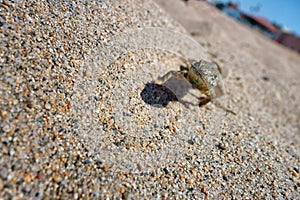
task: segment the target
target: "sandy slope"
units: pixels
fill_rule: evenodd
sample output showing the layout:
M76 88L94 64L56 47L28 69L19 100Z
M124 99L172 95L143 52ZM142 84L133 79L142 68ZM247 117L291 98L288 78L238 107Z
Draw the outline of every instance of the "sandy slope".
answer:
M299 170L300 166L299 147L299 55L273 43L251 30L240 25L204 3L192 1L187 5L179 1L160 1L161 6L168 10L169 16L152 1L51 1L1 2L0 57L1 66L0 71L1 140L0 147L0 197L4 199L21 198L48 199L181 199L228 198L243 199L280 198L299 199ZM196 103L199 91L191 89L190 84L174 76L163 85L157 84L159 77L186 64L189 58L206 59L218 62L225 76L224 81L227 93L217 101L223 106L234 111L236 116L211 103L202 107L187 105L183 102ZM120 33L147 27L159 27L169 31L157 35L150 31L130 37ZM147 46L145 42L152 38L158 39L148 48L139 48L135 44ZM188 35L189 31L199 44Z

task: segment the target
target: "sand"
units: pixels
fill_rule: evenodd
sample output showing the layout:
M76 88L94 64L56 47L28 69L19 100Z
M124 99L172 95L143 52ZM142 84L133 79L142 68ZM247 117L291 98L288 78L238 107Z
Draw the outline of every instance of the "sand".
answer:
M251 199L298 199L300 185L299 170L300 166L299 117L299 64L300 58L298 54L270 41L256 31L239 24L203 2L191 1L186 4L180 0L166 1L118 1L16 2L4 1L0 4L1 14L1 48L0 52L1 74L0 88L1 110L0 197L4 199L122 199ZM191 59L203 59L215 62L221 67L226 94L202 107L196 106L200 93L179 77L173 77L163 84L158 84L159 77L188 64ZM218 105L231 110L236 114L229 113ZM160 30L155 36L150 30Z

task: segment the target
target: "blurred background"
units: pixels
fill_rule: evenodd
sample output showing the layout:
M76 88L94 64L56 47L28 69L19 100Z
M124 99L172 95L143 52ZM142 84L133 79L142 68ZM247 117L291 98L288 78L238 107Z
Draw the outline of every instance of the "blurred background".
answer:
M236 20L258 31L273 41L281 44L300 53L300 22L299 24L300 16L300 1L296 0L280 0L276 1L272 0L238 0L234 1L214 0L207 0L206 2L212 6L214 6ZM187 3L188 3L188 0L183 0Z

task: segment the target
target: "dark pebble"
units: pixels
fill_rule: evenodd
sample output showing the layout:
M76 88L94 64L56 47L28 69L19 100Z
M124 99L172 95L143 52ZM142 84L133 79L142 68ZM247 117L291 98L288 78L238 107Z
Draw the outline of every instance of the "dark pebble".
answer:
M292 168L299 174L300 170L299 172L299 168L295 167Z
M98 82L102 84L103 82L104 81L100 78L98 78Z
M265 81L269 81L270 80L269 77L265 76L264 76L261 78Z
M165 174L169 174L169 172L167 168L164 168L163 170Z
M122 145L120 141L118 142L116 142L115 145L119 147Z
M190 145L194 145L194 141L191 139L187 141Z
M216 146L221 150L226 150L225 144L224 146L222 143L220 143Z
M87 158L84 162L84 164L90 164L91 163L91 159L89 158Z
M99 101L99 97L98 96L94 96L94 99L97 101Z

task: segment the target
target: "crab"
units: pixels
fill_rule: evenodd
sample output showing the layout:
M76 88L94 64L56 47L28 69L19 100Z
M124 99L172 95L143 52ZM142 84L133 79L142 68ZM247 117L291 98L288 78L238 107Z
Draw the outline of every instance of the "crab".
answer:
M199 100L198 106L202 106L212 101L212 102L226 111L235 114L234 112L225 108L219 103L215 101L216 98L222 96L224 93L224 89L221 72L220 68L214 63L203 60L198 61L190 61L189 67L181 66L179 71L170 71L163 76L158 78L159 81L164 82L171 77L178 75L182 77L191 84L194 89L198 89L205 96L197 97Z
M223 93L221 86L222 88L221 76L220 72L217 66L213 63L203 60L199 60L201 61L191 61L190 67L181 66L179 71L170 71L166 74L163 76L158 78L159 82L164 82L168 79L173 76L178 76L178 75L183 78L191 84L193 88L200 90L202 94L206 95L205 96L200 98L199 106L205 105L206 104L214 99L218 96L223 95L219 92ZM215 90L215 89L218 89L218 95Z

